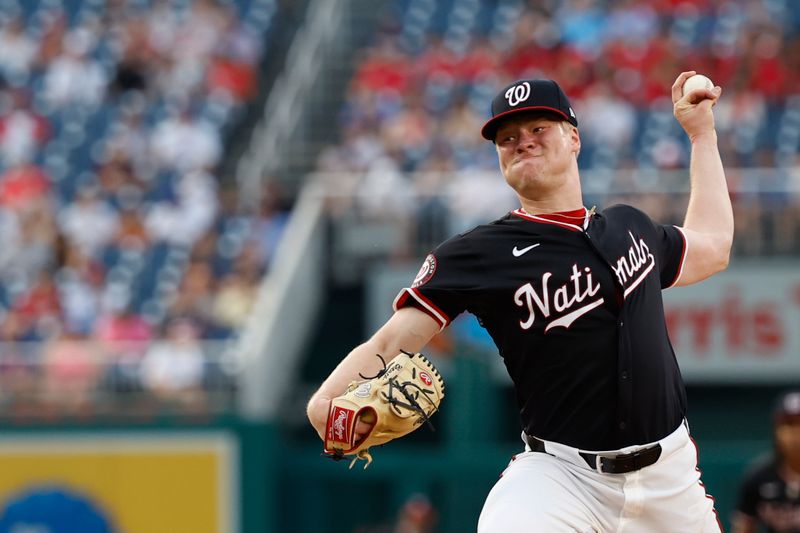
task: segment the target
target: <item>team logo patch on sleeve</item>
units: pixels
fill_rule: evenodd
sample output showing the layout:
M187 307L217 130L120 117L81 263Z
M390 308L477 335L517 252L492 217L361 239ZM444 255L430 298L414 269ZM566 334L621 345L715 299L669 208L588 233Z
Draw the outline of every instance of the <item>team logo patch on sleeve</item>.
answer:
M412 284L412 288L415 288L425 284L433 277L436 269L436 260L434 254L429 254L426 258Z

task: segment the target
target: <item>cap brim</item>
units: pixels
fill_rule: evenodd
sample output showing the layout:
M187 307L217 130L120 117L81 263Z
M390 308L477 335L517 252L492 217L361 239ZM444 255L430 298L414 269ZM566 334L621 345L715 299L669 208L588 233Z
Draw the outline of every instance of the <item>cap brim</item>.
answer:
M530 107L517 108L498 114L487 121L481 129L481 134L486 140L494 141L495 134L500 122L501 122L510 116L523 112L538 111L544 111L553 113L563 117L564 120L576 125L574 121L560 110L549 106L528 106Z

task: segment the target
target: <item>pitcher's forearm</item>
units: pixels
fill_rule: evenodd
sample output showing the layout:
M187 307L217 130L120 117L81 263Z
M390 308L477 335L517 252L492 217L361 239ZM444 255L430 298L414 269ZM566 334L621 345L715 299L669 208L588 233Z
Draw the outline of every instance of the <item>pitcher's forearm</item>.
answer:
M722 246L730 247L732 241L734 228L733 212L722 162L717 144L717 134L713 131L692 139L692 149L690 169L691 191L684 227L697 232L716 236Z
M376 354L380 354L384 360L392 359L396 353L389 354L387 347L373 338L355 348L341 361L312 397L311 402L318 398L323 398L329 400L334 397L341 395L352 381L362 379L359 374L366 376L373 376L383 369L383 364Z

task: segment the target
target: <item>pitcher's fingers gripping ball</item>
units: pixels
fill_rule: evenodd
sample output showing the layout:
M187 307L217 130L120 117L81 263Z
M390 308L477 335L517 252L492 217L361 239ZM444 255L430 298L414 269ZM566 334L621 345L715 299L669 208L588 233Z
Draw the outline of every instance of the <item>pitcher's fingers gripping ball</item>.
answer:
M712 101L711 105L714 106L719 95L714 93L715 86L712 80L705 75L696 73L696 71L689 71L681 74L679 78L680 88L680 93L676 95L679 98L694 93L690 98L693 103L698 103L704 99L709 99Z
M714 88L714 84L709 78L704 75L700 74L695 74L686 79L686 80L683 84L682 90L684 95L688 93L693 90L700 89L705 89L710 90Z
M352 382L342 395L332 399L326 426L324 451L327 456L337 460L352 456L351 468L357 459L366 460L365 468L373 461L369 451L370 447L383 444L412 432L436 412L444 395L444 383L437 369L420 353L412 354L404 352L395 357L373 378ZM356 432L356 425L359 420L373 424L370 430L360 438Z

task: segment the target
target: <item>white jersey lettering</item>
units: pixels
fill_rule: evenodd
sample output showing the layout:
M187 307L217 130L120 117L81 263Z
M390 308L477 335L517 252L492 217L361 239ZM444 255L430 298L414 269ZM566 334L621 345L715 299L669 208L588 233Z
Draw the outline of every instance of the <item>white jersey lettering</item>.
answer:
M544 318L549 318L551 314L551 303L556 312L560 313L570 310L587 298L595 295L600 289L599 283L594 283L591 274L591 269L587 267L582 271L573 263L570 281L562 285L555 290L551 302L549 286L549 281L552 276L552 272L546 272L541 279L541 296L531 283L524 284L515 291L514 302L519 307L525 307L529 313L526 319L519 321L521 329L528 330L534 324L536 317L536 311L534 304ZM546 326L545 331L558 326L569 327L574 320L603 303L604 299L600 298L555 320ZM584 272L586 273L585 282L582 282Z
M620 283L624 287L627 285L625 292L626 297L652 270L655 264L655 259L645 241L641 237L638 241L630 231L628 233L632 242L626 254L623 254L612 268Z

